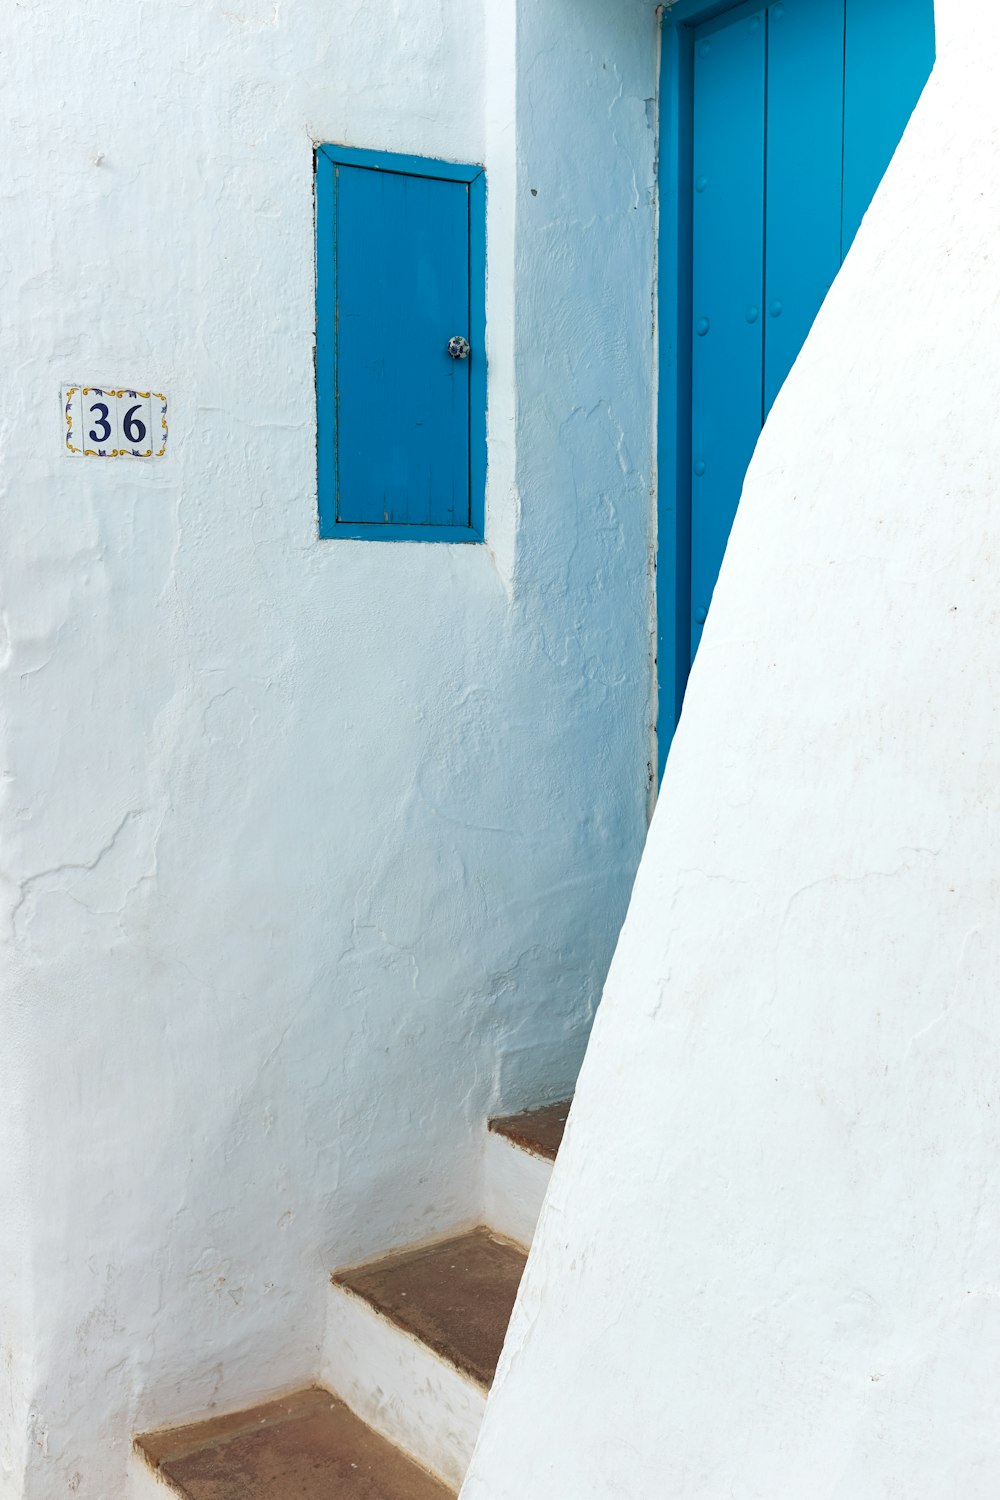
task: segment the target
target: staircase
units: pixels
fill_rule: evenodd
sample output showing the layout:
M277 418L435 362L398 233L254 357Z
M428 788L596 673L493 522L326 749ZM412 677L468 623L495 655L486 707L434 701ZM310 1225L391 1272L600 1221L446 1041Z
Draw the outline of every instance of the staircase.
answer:
M454 1500L472 1455L537 1219L569 1109L569 1102L490 1121L485 1146L485 1225L334 1273L330 1280L320 1384L240 1412L137 1437L130 1476L130 1500L420 1500Z

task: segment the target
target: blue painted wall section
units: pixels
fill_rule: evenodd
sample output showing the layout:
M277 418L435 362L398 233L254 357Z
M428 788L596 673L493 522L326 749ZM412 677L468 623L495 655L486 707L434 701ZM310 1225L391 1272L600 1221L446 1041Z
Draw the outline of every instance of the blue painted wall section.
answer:
M317 152L317 368L320 536L376 540L481 541L485 476L485 181L482 168L326 146ZM457 336L471 347L466 358L463 345L448 345Z
M664 17L661 89L660 413L657 602L660 767L661 772L757 438L883 176L934 63L933 0L779 0L733 5L680 0Z

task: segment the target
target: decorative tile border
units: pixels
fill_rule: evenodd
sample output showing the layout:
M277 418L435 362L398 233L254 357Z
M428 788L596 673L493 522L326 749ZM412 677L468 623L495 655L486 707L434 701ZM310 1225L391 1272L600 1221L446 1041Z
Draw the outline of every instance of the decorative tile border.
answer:
M142 459L161 458L166 454L168 439L168 400L165 393L122 386L103 387L98 385L71 384L62 389L62 408L65 427L65 447L69 455L104 458L132 457Z
M65 438L67 450L72 454L81 454L82 449L74 443L74 439L78 434L74 432L74 417L76 405L74 399L80 388L76 386L64 387L63 394L64 411L66 426L66 434Z

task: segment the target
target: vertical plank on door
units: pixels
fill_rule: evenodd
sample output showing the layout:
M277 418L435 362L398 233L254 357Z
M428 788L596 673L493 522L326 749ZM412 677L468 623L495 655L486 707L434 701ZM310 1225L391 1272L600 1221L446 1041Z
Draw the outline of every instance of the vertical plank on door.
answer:
M764 417L769 410L797 356L840 265L843 146L843 72L845 0L776 0L769 11L767 102L767 201L766 216Z
M694 657L742 489L743 479L761 429L763 369L763 291L766 49L766 16L763 6L742 8L696 28L694 45L693 164L692 406L691 649Z
M469 442L469 361L453 360L447 354L447 339L469 327L469 184L339 164L336 233L337 280L336 367L338 520L362 524L470 525Z
M893 155L932 68L935 55L934 0L846 0L844 185L842 256L847 253Z

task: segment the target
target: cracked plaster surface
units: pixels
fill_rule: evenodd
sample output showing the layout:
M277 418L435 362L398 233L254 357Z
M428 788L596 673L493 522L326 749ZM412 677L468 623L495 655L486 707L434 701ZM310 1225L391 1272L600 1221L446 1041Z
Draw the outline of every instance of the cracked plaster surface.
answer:
M19 1500L118 1500L133 1431L282 1389L316 1373L323 1288L329 1269L469 1217L477 1205L481 1120L572 1084L645 833L650 681L652 139L643 103L656 86L648 25L601 78L587 159L573 158L579 209L559 205L544 140L517 104L515 14L450 0L301 7L280 0L108 1L98 27L85 7L35 0L11 9L0 309L8 338L0 479L0 937L5 949L0 1099L5 1141L24 1142L0 1163L0 1397L0 1484ZM491 334L489 545L479 549L318 544L314 502L312 153L322 139L487 163ZM172 454L158 467L73 468L60 452L56 394L66 378L158 379L172 400ZM596 264L615 256L621 283L607 306L580 292L580 224ZM590 59L612 54L595 9Z

